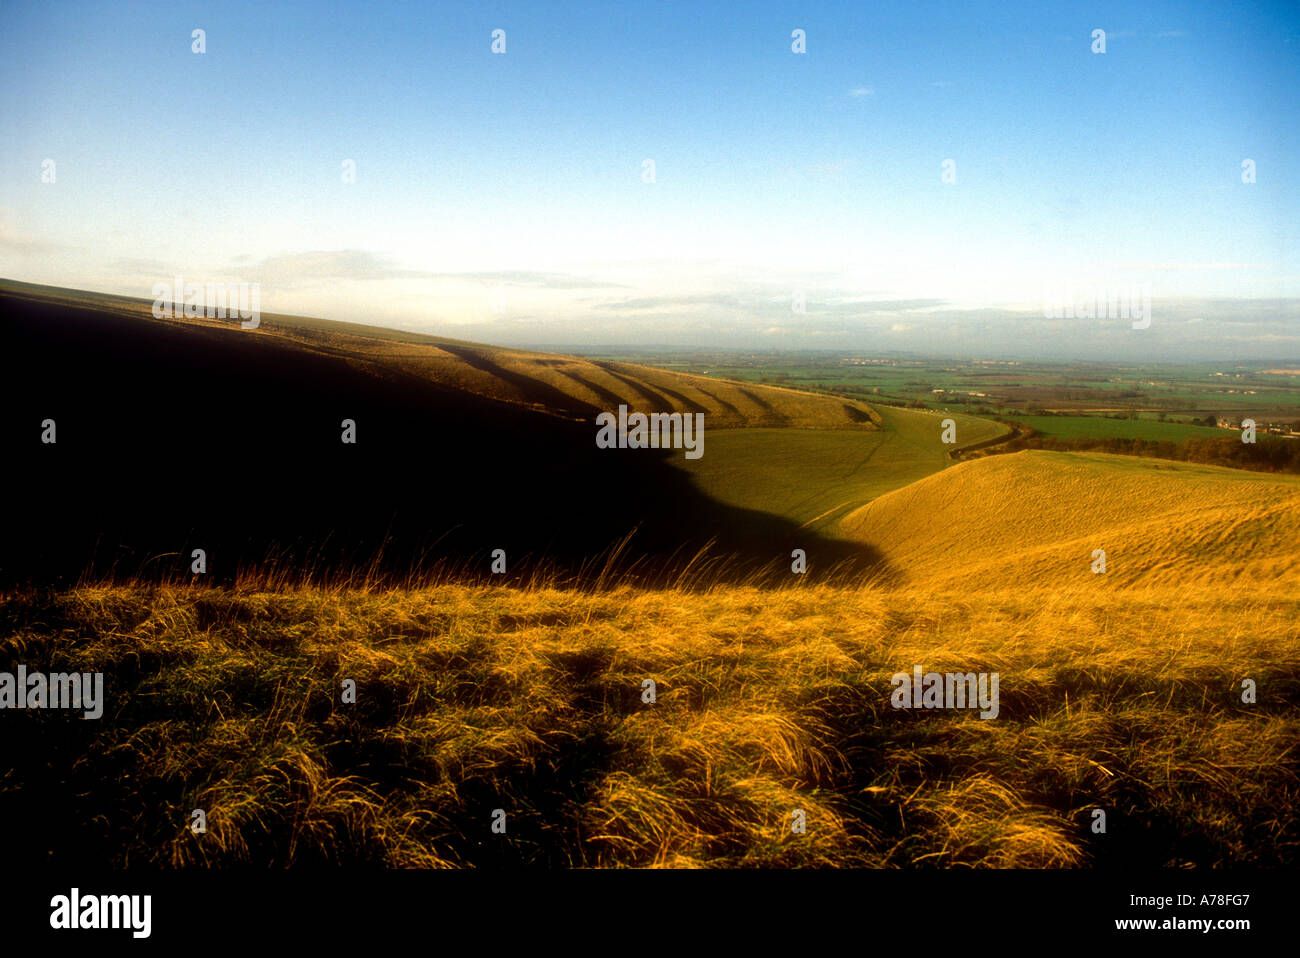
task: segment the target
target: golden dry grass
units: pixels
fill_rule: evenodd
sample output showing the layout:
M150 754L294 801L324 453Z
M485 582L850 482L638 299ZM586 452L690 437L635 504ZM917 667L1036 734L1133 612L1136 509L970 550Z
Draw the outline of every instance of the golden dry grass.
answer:
M950 588L1055 584L1106 589L1140 585L1192 585L1223 590L1295 590L1300 583L1300 478L1104 454L1028 451L967 461L882 496L845 517L842 534L879 548L887 562L909 581ZM1091 571L1094 548L1106 551L1107 572L1098 576Z
M677 590L510 588L446 583L432 588L347 590L114 585L4 596L0 663L107 673L108 709L97 724L33 711L9 713L14 771L0 783L0 809L32 822L56 859L87 850L111 862L174 865L380 863L392 866L677 866L1060 867L1114 863L1163 866L1295 863L1300 619L1295 597L1204 594L1175 589L930 592L818 586ZM889 678L920 663L928 671L998 671L1001 715L891 709ZM186 829L195 807L209 814L206 836ZM360 690L355 706L340 703L341 681L351 678ZM1108 834L1089 831L1093 808L1108 810ZM1241 679L1258 682L1259 703L1241 703ZM490 814L506 809L508 835L491 834ZM656 704L640 699L644 679L657 682ZM805 835L789 828L795 808L807 815Z

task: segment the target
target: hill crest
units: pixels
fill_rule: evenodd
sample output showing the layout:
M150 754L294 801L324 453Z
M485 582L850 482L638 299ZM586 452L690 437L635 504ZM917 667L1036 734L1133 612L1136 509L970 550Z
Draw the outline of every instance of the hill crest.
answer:
M509 348L397 330L313 318L264 313L257 329L243 330L235 321L203 317L163 319L152 316L152 301L119 296L0 280L0 290L4 295L52 304L74 305L117 316L178 328L204 329L222 335L245 337L251 345L268 340L325 356L344 357L353 366L388 382L410 379L573 421L592 421L597 414L626 405L633 412L704 413L709 428L777 427L878 430L879 415L864 403L794 389L708 377L639 365Z

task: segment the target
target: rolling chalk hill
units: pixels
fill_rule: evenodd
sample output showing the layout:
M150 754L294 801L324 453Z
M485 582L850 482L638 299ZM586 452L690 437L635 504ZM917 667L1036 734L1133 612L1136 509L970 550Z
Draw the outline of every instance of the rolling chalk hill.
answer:
M0 290L6 297L54 305L62 304L161 326L204 329L242 337L249 348L267 348L272 344L328 357L344 357L350 366L389 381L416 380L575 421L591 421L597 413L626 404L631 411L704 413L708 429L758 426L866 430L878 428L879 416L867 404L791 389L730 381L619 362L610 362L500 347L422 334L312 318L263 313L257 329L243 330L231 318L153 318L152 301L0 280Z
M258 329L244 331L234 319L155 320L148 301L3 282L0 294L0 447L5 449L12 507L0 519L0 579L71 579L85 573L190 575L193 550L205 551L213 578L230 578L251 565L337 576L377 567L395 574L442 560L486 570L488 555L503 549L512 575L546 559L568 569L583 568L634 533L627 557L673 562L712 542L712 555L760 566L817 542L798 522L757 502L742 504L710 495L673 465L685 458L677 449L603 450L595 447L595 415L623 403L643 411L704 412L706 458L728 455L711 446L723 426L816 426L772 430L867 439L882 435L872 409L825 396L711 380L653 369L497 348L375 328L263 315ZM872 565L876 557L860 544L821 542L822 553L858 565ZM355 423L355 444L342 441L346 421ZM45 422L57 425L56 442L44 441ZM789 484L799 482L798 463L790 463Z
M389 556L483 555L492 549L591 558L635 528L643 548L672 554L714 539L718 552L770 562L797 547L816 551L818 569L846 559L856 566L877 564L872 551L840 533L838 519L880 495L952 465L950 452L1001 436L1006 427L957 413L957 445L941 442L943 413L883 407L791 389L714 379L639 365L509 349L409 332L301 317L262 314L258 328L244 331L235 318L154 318L152 301L0 280L0 387L8 414L3 426L32 508L9 528L10 556L0 556L0 576L51 553L58 568L70 557L93 556L95 564L134 569L144 562L178 563L202 542L255 561L278 549L293 557L315 554L324 539L341 548L327 565L367 563L382 545ZM594 417L625 404L635 411L705 414L704 458L687 459L677 450L605 451L594 448ZM47 417L59 424L59 445L43 448L35 438ZM344 419L358 423L357 447L339 444Z
M840 532L877 548L896 575L907 581L939 587L984 588L1046 586L1185 586L1198 589L1292 591L1300 581L1300 478L1103 454L1026 451L964 462L882 496L845 517ZM1094 549L1105 551L1106 575L1091 572Z

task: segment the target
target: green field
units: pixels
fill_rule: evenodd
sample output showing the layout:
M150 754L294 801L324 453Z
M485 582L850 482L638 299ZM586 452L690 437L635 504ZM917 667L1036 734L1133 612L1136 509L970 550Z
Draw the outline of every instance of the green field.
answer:
M1079 438L1127 438L1160 441L1180 442L1188 439L1207 438L1221 439L1232 435L1231 431L1219 428L1145 419L1116 419L1088 416L1017 416L1015 420L1029 426L1041 435L1064 439Z
M941 443L941 422L947 416L915 410L875 407L883 422L881 431L770 429L757 428L720 430L709 434L706 455L697 460L675 460L674 465L687 471L704 494L729 505L770 513L808 525L815 530L825 529L845 513L881 495L936 472L952 462L948 452L1006 434L1007 428L996 422L954 414L957 425L956 446Z
M1252 416L1262 423L1300 421L1300 375L1279 374L1277 370L1296 366L1291 362L1131 364L1126 363L950 360L874 356L831 351L729 353L679 350L667 352L648 351L610 357L714 377L825 392L866 401L900 405L923 404L929 408L964 408L971 413L1019 416L1058 412L1073 415L1096 415L1128 410L1152 416L1163 411L1171 418L1204 419L1207 415Z

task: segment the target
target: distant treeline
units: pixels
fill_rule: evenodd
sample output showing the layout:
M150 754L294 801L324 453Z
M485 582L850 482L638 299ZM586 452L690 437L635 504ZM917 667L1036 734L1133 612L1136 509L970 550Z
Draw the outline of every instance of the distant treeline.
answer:
M1253 443L1244 443L1237 437L1188 439L1181 442L1147 440L1140 438L1099 437L1059 438L1039 435L1033 429L1022 427L1022 435L989 451L990 453L1013 452L1025 449L1041 449L1059 451L1092 451L1155 458L1268 472L1300 473L1300 441L1262 435Z

